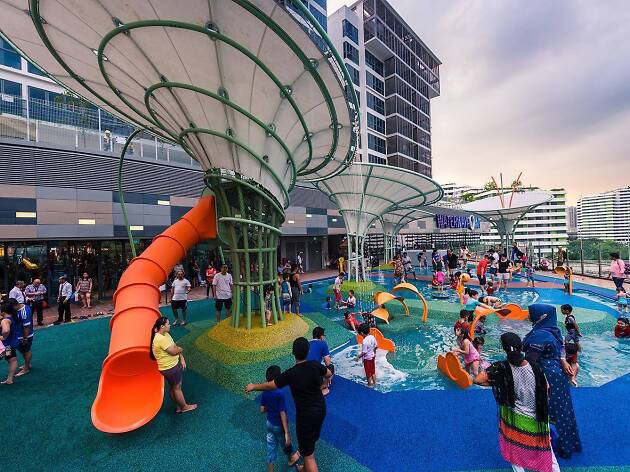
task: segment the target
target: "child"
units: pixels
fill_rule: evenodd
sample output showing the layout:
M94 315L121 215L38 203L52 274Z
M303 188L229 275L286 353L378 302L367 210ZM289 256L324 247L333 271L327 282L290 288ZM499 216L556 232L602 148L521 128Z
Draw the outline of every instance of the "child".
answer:
M442 288L439 282L438 283L438 278L437 273L434 273L432 277L432 279L430 287L434 289L438 289L441 290Z
M265 287L264 304L265 302L265 313L266 321L267 325L271 325L275 324L271 321L272 314L273 292L273 286L269 285Z
M340 289L343 282L344 274L343 272L340 272L338 276L334 281L333 290L335 298L335 308L338 309L340 308L340 304L342 301L341 291Z
M492 307L483 303L478 300L479 296L478 292L475 290L469 290L469 297L467 302L465 306L465 310L468 314L468 322L472 322L474 318L474 311L478 306L492 310Z
M303 469L296 464L300 458L300 453L294 450L291 441L286 412L286 404L284 391L280 389L270 391L264 391L260 397L260 412L267 414L266 428L267 456L267 471L273 471L273 465L277 458L277 450L279 445L282 444L283 451L288 459L288 467L296 466L299 471ZM267 381L274 381L281 373L280 367L273 365L266 370L266 377Z
M463 308L460 312L458 320L455 322L454 327L454 333L457 337L457 333L459 329L464 329L467 331L471 328L470 327L467 321L468 316L468 312L464 309Z
M435 277L437 282L437 286L438 290L443 290L443 286L445 279L445 275L441 268L440 267L436 273L435 272Z
M494 309L498 308L502 305L502 301L498 297L490 296L486 296L484 297L480 297L480 299L479 299L481 302L493 307Z
M348 297L344 304L347 308L351 309L355 307L356 305L356 298L353 290L349 290L348 295Z
M284 313L291 313L291 308L292 292L289 280L290 274L285 272L283 275L283 280L281 286L281 299Z
M620 338L630 338L630 321L625 317L621 317L617 319L617 323L614 329L614 333L615 337Z
M455 273L451 279L451 288L455 290L458 288L460 282L461 272L459 272L459 271Z
M620 287L616 289L616 293L617 292L615 297L617 300L618 309L620 314L624 313L628 313L628 295L626 291L623 287Z
M472 372L473 376L479 374L480 361L480 357L478 352L472 343L467 329L461 328L457 332L457 340L459 347L452 350L454 354L463 355L465 367L468 373Z
M488 281L486 291L487 295L493 295L495 290L494 289L493 283L492 281Z
M313 339L309 343L309 350L306 361L314 361L318 363L323 364L332 372L335 373L331 363L331 358L327 342L325 340L325 329L317 325L312 332ZM321 389L324 395L328 395L331 380L331 376L330 377L322 378Z
M328 296L326 298L325 308L328 310L331 310L332 308L332 303L331 298L332 297Z
M483 370L487 370L487 369L491 364L487 361L482 358L482 350L485 343L485 339L481 336L476 336L473 341L473 345L479 354L480 358L480 369Z
M378 349L376 338L370 334L370 329L366 323L364 323L359 326L359 333L364 337L361 346L361 351L357 359L358 360L362 359L367 380L368 387L373 387L376 385L375 368L375 358L377 347Z
M367 312L361 312L361 315L363 319L365 324L367 324L369 328L376 327L376 323L374 315L370 312L365 311Z
M485 315L480 317L475 327L475 334L487 334L487 331L485 327L485 322L487 318ZM474 338L476 339L472 341L474 341L478 338Z
M360 324L355 318L353 313L346 311L344 314L344 320L346 324L352 331L356 333Z
M526 281L526 286L529 286L530 282L532 287L535 287L535 284L533 276L535 271L531 261L528 261L525 268L525 272L527 283Z
M568 268L565 270L564 279L564 292L565 294L569 294L570 284L570 271Z
M464 292L462 296L462 302L465 306L466 305L470 297L470 288L465 288Z
M570 304L563 304L561 307L561 311L565 318L565 326L567 333L571 333L571 331L575 331L576 337L581 337L581 333L575 317L571 314L573 309Z
M566 335L564 342L565 351L566 355L566 360L572 368L572 374L570 378L570 382L574 387L578 387L577 379L577 375L579 370L578 357L578 353L581 349L578 338L575 334L575 330L573 330Z

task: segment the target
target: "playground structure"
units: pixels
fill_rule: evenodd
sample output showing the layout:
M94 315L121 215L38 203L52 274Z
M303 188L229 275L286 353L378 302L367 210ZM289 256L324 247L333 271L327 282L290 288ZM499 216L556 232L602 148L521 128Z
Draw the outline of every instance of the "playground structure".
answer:
M378 348L390 352L395 352L395 346L392 340L384 337L381 331L376 328L370 328L370 334L374 336L377 342ZM358 344L362 344L363 340L363 336L360 334L356 334L356 340Z
M163 382L154 361L149 361L149 332L158 314L157 284L162 284L191 245L208 238L216 239L223 260L231 263L233 278L233 327L238 328L243 315L248 329L252 327L254 299L263 307L264 286L274 283L278 243L290 192L298 180L316 182L339 174L354 160L359 128L358 102L350 76L325 31L301 1L289 4L260 0L217 0L208 5L194 2L156 4L145 0L101 2L86 0L79 6L73 1L46 2L21 0L4 8L0 28L23 55L65 87L138 127L128 138L121 153L118 180L120 201L134 257L135 249L124 202L123 162L127 148L142 130L179 145L202 165L207 193L187 217L162 234L140 257L136 257L121 279L115 298L115 313L111 323L112 337L92 413L93 425L105 432L126 432L142 426L157 413L163 398ZM274 320L282 320L277 287L272 308Z
M442 198L443 190L438 184L428 177L410 170L378 164L362 162L355 162L347 169L328 179L316 182L317 187L335 203L343 217L346 230L348 246L348 279L357 281L365 279L366 260L364 254L364 240L368 231L382 215L401 208L417 209L436 202Z
M463 369L457 356L451 352L449 352L444 355L438 355L437 362L438 370L450 380L457 384L460 388L464 389L470 387L472 384L472 380L469 374Z
M384 321L389 325L389 313L384 306L387 303L393 300L399 301L403 307L405 312L405 316L410 316L409 308L405 302L403 297L393 295L394 292L401 290L408 290L415 293L423 303L423 310L422 321L426 323L428 314L428 304L426 300L414 285L404 282L394 287L391 292L376 291L373 296L377 308L372 311L372 315Z

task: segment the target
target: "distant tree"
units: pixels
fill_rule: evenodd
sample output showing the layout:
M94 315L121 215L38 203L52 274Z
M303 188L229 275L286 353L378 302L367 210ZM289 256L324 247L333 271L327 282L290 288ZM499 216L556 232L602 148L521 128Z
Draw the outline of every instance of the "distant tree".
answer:
M484 184L484 190L497 190L497 186L495 182L494 181L490 181Z
M80 129L83 143L83 147L86 147L86 129L89 128L91 124L94 106L89 102L83 98L67 91L63 92L65 93L55 96L55 102L64 106L69 114L66 118L69 124L76 126Z
M582 241L582 247L584 260L597 260L600 250L603 263L606 263L609 259L611 252L619 252L622 259L628 261L628 248L626 244L610 240L584 239ZM568 256L571 261L580 261L580 240L568 241Z
M475 197L474 194L470 193L469 193L462 195L462 197L461 197L464 202L470 202L474 201Z

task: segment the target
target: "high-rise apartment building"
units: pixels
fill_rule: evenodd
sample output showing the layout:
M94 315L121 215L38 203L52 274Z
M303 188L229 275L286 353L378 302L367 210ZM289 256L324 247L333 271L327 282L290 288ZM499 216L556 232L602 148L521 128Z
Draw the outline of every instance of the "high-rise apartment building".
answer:
M630 237L630 187L628 187L581 198L577 204L577 230L579 238L594 238L621 241L628 241Z
M359 153L362 160L401 167L432 176L430 99L439 96L439 60L394 9L389 3L383 0L361 0L348 7L344 6L328 17L328 33L337 49L342 55L353 80L360 104L361 134Z

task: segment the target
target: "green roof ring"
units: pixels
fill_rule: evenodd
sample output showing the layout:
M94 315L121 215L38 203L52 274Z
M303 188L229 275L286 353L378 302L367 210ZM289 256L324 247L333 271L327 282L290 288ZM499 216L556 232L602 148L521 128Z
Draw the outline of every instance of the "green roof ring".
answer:
M295 163L292 154L284 142L275 131L275 126L267 125L262 121L246 110L225 97L202 88L188 84L173 82L164 82L152 85L147 90L144 97L145 105L152 117L158 124L162 122L155 116L155 112L150 105L150 101L154 91L163 88L171 89L178 88L189 90L209 97L217 100L245 116L255 123L265 132L267 136L273 137L283 149L287 155L287 161L290 165L292 176L288 191L290 192L295 186L297 175Z

